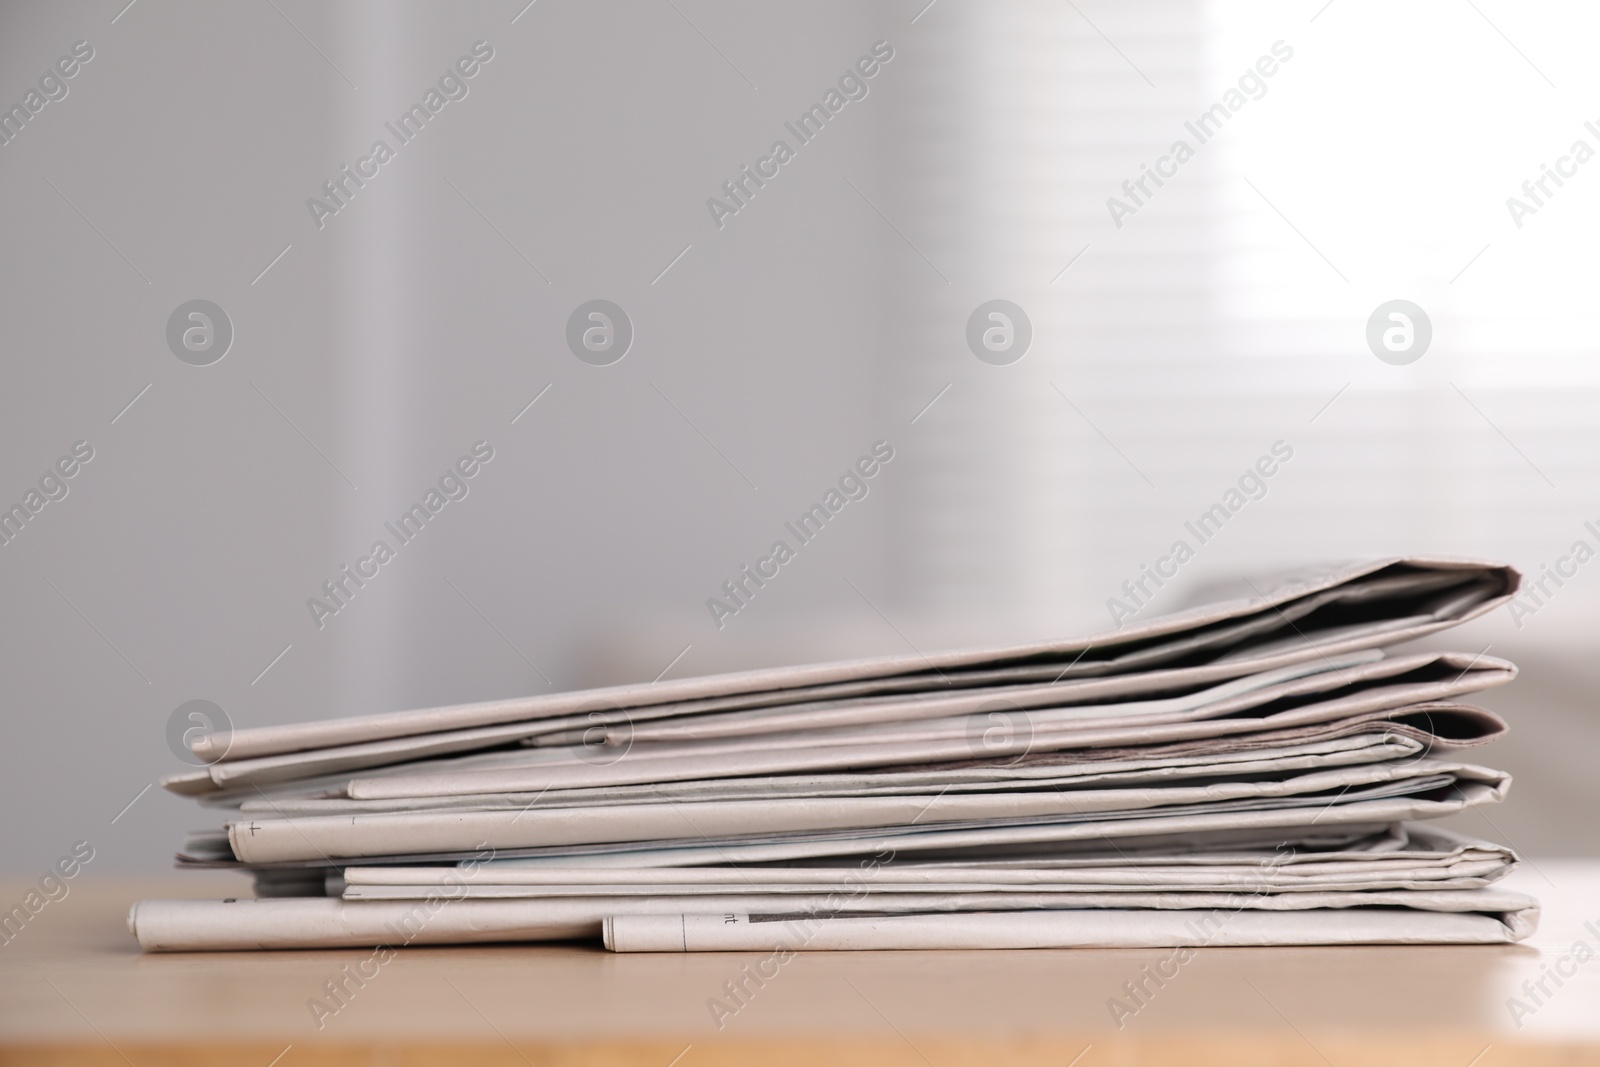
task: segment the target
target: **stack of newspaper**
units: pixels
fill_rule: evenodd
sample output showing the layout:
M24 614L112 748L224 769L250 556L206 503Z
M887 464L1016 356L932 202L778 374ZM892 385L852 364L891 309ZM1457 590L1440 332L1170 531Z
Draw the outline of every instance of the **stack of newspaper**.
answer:
M1509 848L1432 828L1421 822L1504 799L1510 779L1460 754L1505 732L1501 718L1464 700L1514 677L1514 665L1487 655L1395 649L1505 604L1520 580L1511 567L1467 560L1402 558L1331 568L1252 590L1253 595L1083 639L748 672L235 732L197 741L206 768L165 780L167 789L232 812L223 830L190 835L179 866L241 868L256 877L255 899L140 901L129 924L146 950L180 950L596 939L615 951L1226 945L1512 941L1533 931L1537 902L1493 885L1517 863Z

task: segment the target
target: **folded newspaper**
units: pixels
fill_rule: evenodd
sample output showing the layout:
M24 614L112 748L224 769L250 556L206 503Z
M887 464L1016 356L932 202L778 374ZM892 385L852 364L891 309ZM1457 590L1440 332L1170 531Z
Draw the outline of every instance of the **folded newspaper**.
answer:
M206 767L165 779L166 789L230 813L221 829L190 834L178 865L242 870L255 876L255 899L140 901L128 925L147 951L592 940L614 951L658 951L1507 942L1527 937L1537 921L1537 901L1494 886L1518 861L1510 849L1426 826L1422 821L1504 800L1510 777L1465 757L1507 729L1501 718L1465 700L1515 677L1513 664L1484 655L1395 648L1490 612L1515 594L1520 577L1508 566L1459 559L1401 558L1346 565L1251 588L1255 594L1082 639L774 669L216 734L193 744Z

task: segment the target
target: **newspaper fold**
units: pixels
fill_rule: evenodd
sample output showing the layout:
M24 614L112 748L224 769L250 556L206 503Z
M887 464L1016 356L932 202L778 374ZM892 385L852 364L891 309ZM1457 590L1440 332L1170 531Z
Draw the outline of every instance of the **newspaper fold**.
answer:
M1539 908L1534 898L1498 890L1462 890L1404 894L1405 907L1374 906L1332 893L1293 899L1310 910L1229 909L1234 903L1226 898L1217 903L1185 902L1180 910L1158 910L1143 902L1125 910L1052 910L836 917L819 920L804 914L749 915L744 913L613 915L604 920L601 937L608 950L621 952L970 949L1121 948L1383 944L1494 944L1522 940L1534 931Z
M1060 680L1155 672L1187 662L1210 664L1209 672L1195 672L1193 682L1218 681L1330 655L1409 641L1482 615L1509 600L1519 583L1516 571L1502 564L1452 558L1399 557L1340 566L1294 577L1258 596L1199 608L1088 638L761 670L321 722L245 729L199 738L192 747L200 757L243 759L460 729L718 698L736 698L731 706L749 706L841 695L824 687L847 686L857 695L895 691L939 691L955 685L996 681L998 670L1032 671L1031 678Z
M1046 896L1006 912L976 910L993 894L948 897L936 912L912 895L877 894L864 901L842 901L832 894L786 896L783 911L750 916L754 895L565 898L530 900L345 901L331 898L142 901L131 908L128 927L147 951L183 951L573 940L604 936L607 946L618 951L667 951L892 948L1142 947L1194 943L1196 918L1209 915L1219 929L1211 944L1309 944L1387 942L1505 942L1527 936L1537 919L1537 901L1520 894L1490 889L1257 894L1225 893L1108 893L1060 907ZM1253 915L1280 915L1273 921L1245 919ZM813 917L823 907L834 909L826 919Z
M1502 795L1510 779L1499 772L1469 764L1424 757L1289 774L1276 779L1214 781L1202 784L1102 789L1089 788L899 796L809 797L476 811L451 810L247 819L227 824L232 853L245 864L478 849L519 849L680 840L716 844L758 841L769 836L833 832L897 832L921 825L931 831L1024 828L1037 832L1070 832L1071 826L1130 821L1170 808L1196 819L1269 810L1289 825L1318 820L1342 821L1363 802L1390 799L1415 805L1418 816L1430 805L1485 803Z

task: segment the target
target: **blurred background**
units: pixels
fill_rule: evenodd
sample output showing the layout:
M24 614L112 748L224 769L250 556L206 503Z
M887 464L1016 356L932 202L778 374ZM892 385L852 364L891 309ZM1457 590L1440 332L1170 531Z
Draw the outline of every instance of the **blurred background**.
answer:
M211 700L241 727L751 667L1099 630L1113 625L1109 603L1275 445L1293 456L1137 617L1183 608L1225 580L1334 559L1415 552L1504 558L1535 574L1565 558L1562 585L1432 643L1515 659L1523 677L1482 700L1512 721L1513 737L1481 758L1518 775L1511 804L1458 824L1538 856L1600 854L1594 775L1600 565L1574 562L1600 548L1600 322L1595 313L1600 77L1588 53L1600 13L1573 0L1307 3L910 0L808 2L503 0L437 5L309 0L8 2L0 8L0 438L0 507L24 507L0 547L3 872L27 877L87 838L97 874L160 871L200 813L151 784L183 766L168 747L167 722L185 701ZM867 487L742 607L723 591L874 446L893 452ZM475 445L493 457L363 586L341 577ZM1409 339L1380 343L1394 300L1408 301ZM792 130L820 105L822 132Z

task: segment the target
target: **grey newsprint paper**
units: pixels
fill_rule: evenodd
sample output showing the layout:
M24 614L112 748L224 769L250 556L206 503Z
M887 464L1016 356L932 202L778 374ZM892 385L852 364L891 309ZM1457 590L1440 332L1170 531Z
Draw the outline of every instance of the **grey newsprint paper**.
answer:
M1496 890L1466 890L1408 894L1403 907L1384 908L1386 893L1352 904L1352 894L1320 894L1303 901L1306 910L1244 908L1234 911L1226 897L1185 903L1182 910L1160 910L1133 897L1126 908L857 916L846 914L821 920L802 913L756 916L741 913L658 915L615 914L604 921L602 935L606 948L622 952L1085 948L1459 943L1490 944L1520 940L1534 931L1538 903L1528 896Z
M1527 937L1537 920L1537 902L1496 885L1519 861L1510 848L1431 828L1428 820L1505 801L1512 781L1478 755L1509 727L1475 700L1516 677L1515 665L1487 654L1417 649L1407 643L1482 616L1514 596L1520 576L1500 563L1432 557L1376 560L1250 583L1256 594L1084 638L793 667L246 730L195 742L207 765L163 781L222 822L188 835L178 865L238 870L255 878L256 899L139 901L129 927L147 951L585 940L618 951L685 951L1502 942Z
M833 695L856 696L908 686L926 688L951 674L982 684L984 671L1033 671L1033 678L1101 678L1171 669L1209 651L1234 649L1196 679L1221 680L1333 653L1397 644L1453 626L1494 609L1514 596L1520 576L1506 565L1464 559L1397 557L1330 567L1293 576L1276 585L1258 579L1263 595L1201 607L1090 637L924 655L916 654L754 671L294 725L253 728L204 738L193 746L200 757L240 759L488 725L730 697L729 707L768 705L780 693L784 703Z

